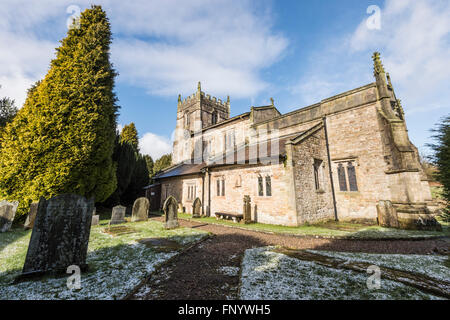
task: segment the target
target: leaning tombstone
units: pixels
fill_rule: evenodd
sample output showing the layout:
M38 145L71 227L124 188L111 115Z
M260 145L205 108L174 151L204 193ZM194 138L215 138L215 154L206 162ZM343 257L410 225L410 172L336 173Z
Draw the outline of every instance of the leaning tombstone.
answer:
M196 198L193 203L192 216L194 218L200 218L201 216L201 202L200 198Z
M134 222L143 221L147 221L149 212L150 204L149 200L145 197L141 197L141 198L136 199L133 205L132 212L132 216L131 221Z
M126 207L124 206L119 205L112 208L112 214L111 219L109 223L110 225L117 224L125 223L126 222L125 219Z
M179 227L177 212L178 206L177 200L172 196L169 196L164 203L163 210L164 210L165 218L165 226L164 224L165 229L173 229Z
M18 205L18 201L10 202L5 200L1 200L3 201L0 201L0 232L4 232L9 231L12 225Z
M19 278L27 278L32 276L44 274L49 272L56 273L66 272L68 266L77 265L83 271L87 270L86 260L90 231L94 202L94 197L88 200L84 197L73 194L64 194L52 198L48 200L41 198L38 205L37 214L28 249L23 269L22 274Z
M38 202L32 202L30 206L29 213L24 224L24 229L26 230L31 229L33 228L37 212L38 206Z

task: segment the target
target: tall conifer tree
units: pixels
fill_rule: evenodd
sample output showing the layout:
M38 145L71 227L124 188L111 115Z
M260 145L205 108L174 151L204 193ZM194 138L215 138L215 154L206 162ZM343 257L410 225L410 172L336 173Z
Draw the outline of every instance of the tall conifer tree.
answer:
M81 14L78 27L71 28L56 50L56 55L45 78L30 89L24 106L11 123L6 126L1 142L0 167L0 197L21 201L22 210L33 200L37 200L41 196L48 197L63 193L75 193L89 197L94 196L96 201L103 201L111 195L116 188L115 165L112 160L116 130L117 105L114 91L114 79L116 74L109 59L110 55L111 34L109 20L100 6L93 6Z
M120 141L123 142L127 142L131 144L135 149L137 151L139 151L138 142L139 144L138 137L138 133L134 123L133 122L128 125L125 125L120 135Z

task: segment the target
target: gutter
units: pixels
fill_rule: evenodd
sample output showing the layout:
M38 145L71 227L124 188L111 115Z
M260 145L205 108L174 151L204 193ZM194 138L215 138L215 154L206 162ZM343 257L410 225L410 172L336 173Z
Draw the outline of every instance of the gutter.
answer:
M336 200L333 178L331 166L331 160L329 147L329 143L327 129L326 116L324 116L323 119L324 128L326 144L327 156L328 157L329 171L331 187L332 192L333 202L334 211L335 221L339 221L338 216Z

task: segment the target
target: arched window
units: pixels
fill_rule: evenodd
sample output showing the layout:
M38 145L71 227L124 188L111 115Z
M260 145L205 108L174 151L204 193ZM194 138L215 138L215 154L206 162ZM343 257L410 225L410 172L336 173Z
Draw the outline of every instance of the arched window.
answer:
M263 178L262 176L258 176L258 195L262 197L263 195L264 197L263 182Z
M342 163L339 163L338 166L338 176L340 191L347 191L347 186L345 170L344 165L343 167Z
M271 178L270 176L266 176L265 180L266 184L266 196L272 196L271 187Z
M349 186L350 191L358 191L358 190L355 167L354 167L352 162L348 162L347 169L348 176Z
M212 114L212 123L213 125L217 123L218 119L218 115L216 111L215 110Z

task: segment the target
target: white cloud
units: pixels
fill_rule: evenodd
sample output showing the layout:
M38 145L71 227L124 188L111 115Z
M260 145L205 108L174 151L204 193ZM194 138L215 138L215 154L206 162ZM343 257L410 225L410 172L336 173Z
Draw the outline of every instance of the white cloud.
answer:
M172 152L172 142L168 138L154 134L155 133L146 132L139 140L139 146L141 153L149 155L155 160L159 159L161 156Z
M100 0L95 3L102 4L110 19L114 35L112 50L112 60L120 74L119 80L142 88L151 94L163 95L190 94L196 87L197 81L202 81L206 89L216 95L230 94L236 98L251 97L269 86L260 76L260 71L280 59L287 45L286 38L273 32L269 1L189 0L142 1L137 0L130 3L117 0L110 1ZM1 0L0 5L2 16L0 23L0 42L2 46L0 53L0 80L3 86L2 93L10 96L20 104L24 101L27 87L44 76L59 40L66 33L66 21L70 16L66 11L69 5L78 4L82 10L90 5L90 0L80 0L76 2L69 0Z
M410 138L420 148L426 149L425 145L429 142L430 130L441 117L450 111L450 93L448 85L450 81L450 2L446 0L386 0L381 10L381 30L368 30L366 22L369 16L365 11L361 12L362 18L351 32L327 40L326 45L309 55L308 68L302 71L302 76L297 83L289 88L295 108L318 102L322 99L375 81L371 56L374 51L379 51L386 70L390 74L397 98L401 99L406 115Z
M418 107L425 102L435 104L443 100L442 92L448 95L448 84L450 80L450 3L446 0L425 1L409 0L388 0L381 13L382 21L381 30L369 30L363 21L353 35L350 41L351 48L355 51L360 51L380 49L385 66L396 82L398 91L402 92L408 101L408 105L413 109Z

